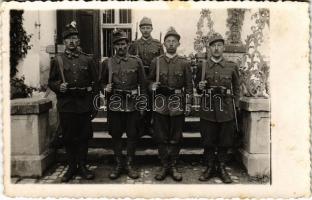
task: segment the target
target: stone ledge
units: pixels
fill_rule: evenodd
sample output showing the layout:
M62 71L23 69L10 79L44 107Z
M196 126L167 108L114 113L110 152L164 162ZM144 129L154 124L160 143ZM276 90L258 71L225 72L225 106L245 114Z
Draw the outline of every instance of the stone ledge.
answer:
M240 106L242 110L250 111L254 112L259 111L264 111L269 112L270 110L270 100L268 99L261 98L247 97L243 97L240 101Z
M224 53L246 53L246 46L244 45L233 45L227 44L225 45L225 49Z
M56 157L55 151L51 150L49 150L39 155L12 155L11 158L11 176L30 177L41 177L45 171L55 160L55 155Z
M242 149L240 149L239 152L240 152L242 161L246 168L249 175L252 176L270 176L270 154L253 154L249 153Z
M51 107L52 109L52 101L48 99L44 98L35 97L33 98L23 98L15 99L11 100L11 115L20 115L39 114L45 112L47 112Z

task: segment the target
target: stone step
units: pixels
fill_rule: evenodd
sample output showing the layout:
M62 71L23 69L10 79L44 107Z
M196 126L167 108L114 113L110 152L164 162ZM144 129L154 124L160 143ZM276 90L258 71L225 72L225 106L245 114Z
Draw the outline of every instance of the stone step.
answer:
M109 135L107 131L104 131L100 132L94 132L93 137L89 142L89 147L92 148L112 148L111 136ZM181 145L182 148L201 148L202 146L201 140L199 132L184 132L183 135L183 139ZM137 147L141 149L146 149L151 148L156 149L156 144L154 140L148 135L144 135L139 139L137 143ZM126 145L126 134L123 134L122 139L123 137L123 144Z
M184 131L191 132L199 131L199 124L200 118L198 117L187 117L185 118ZM92 122L93 131L95 132L102 131L107 131L108 129L107 118L105 117L97 117L93 119Z

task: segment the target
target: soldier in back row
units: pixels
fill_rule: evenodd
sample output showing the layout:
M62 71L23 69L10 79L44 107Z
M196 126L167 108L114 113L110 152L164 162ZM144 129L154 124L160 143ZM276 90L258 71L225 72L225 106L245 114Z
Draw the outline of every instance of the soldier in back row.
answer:
M138 172L134 169L133 164L135 155L136 145L138 138L137 126L138 126L141 113L136 107L136 97L141 94L141 95L145 95L145 75L142 62L138 57L129 55L128 53L129 41L125 32L119 31L113 32L113 45L116 53L114 56L103 62L102 71L100 78L100 82L105 91L109 95L107 96L108 102L108 115L107 113L109 128L109 133L112 137L112 142L114 154L116 162L116 166L113 172L109 176L110 179L117 179L125 169L128 177L135 179L139 177ZM125 131L127 135L127 155L126 162L124 162L122 152L122 136Z
M138 56L142 60L144 67L144 69L147 76L150 72L150 68L151 62L154 58L163 54L163 48L161 43L159 40L155 39L150 35L153 30L152 22L150 18L144 17L141 20L139 25L142 36L141 38L133 42L129 49L129 54ZM152 135L153 130L152 127L152 111L146 111L144 117L144 122L140 125L139 129L142 136L145 133ZM148 94L149 100L149 105L151 105L151 93ZM147 108L151 110L151 107Z
M49 76L48 85L52 91L54 91L57 97L57 107L59 114L60 124L62 131L67 158L68 168L61 181L64 182L68 182L76 174L80 175L85 179L93 179L94 175L93 172L89 171L86 166L88 147L88 139L92 136L91 115L93 108L92 99L93 101L93 92L96 93L97 87L97 71L94 64L93 59L77 49L79 45L78 31L73 21L71 24L67 25L65 30L62 35L65 48L65 52L58 55L51 61L50 75Z
M184 58L176 54L180 43L180 35L171 27L166 34L164 38L164 45L166 49L166 53L154 59L151 64L151 71L149 75L150 88L154 93L153 98L154 138L158 146L158 151L162 166L161 171L154 178L159 181L164 180L169 173L175 181L182 181L182 174L178 171L176 166L178 157L179 157L180 145L182 138L182 134L185 118L185 112L190 112L191 100L191 96L193 92L192 83L192 77L190 63Z

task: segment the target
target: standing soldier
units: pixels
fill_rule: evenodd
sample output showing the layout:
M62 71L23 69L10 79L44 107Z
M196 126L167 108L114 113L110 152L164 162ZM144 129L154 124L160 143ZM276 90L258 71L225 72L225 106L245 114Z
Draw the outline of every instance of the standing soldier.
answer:
M142 60L144 67L145 74L148 75L150 70L151 61L156 57L163 54L163 49L162 45L159 40L152 38L151 33L153 29L151 19L144 16L141 20L139 25L142 36L141 38L137 40L130 46L129 51L130 54L138 56ZM144 135L144 133L149 133L147 134L152 135L151 120L152 122L152 111L150 111L145 113L144 119L144 123L140 126L141 135ZM151 105L151 94L149 94L149 101L150 99L149 105ZM151 109L150 107L147 109Z
M154 136L158 146L158 151L162 166L160 173L155 176L155 180L164 180L169 173L175 181L182 181L182 175L177 170L176 165L180 149L180 144L182 137L182 131L184 124L185 114L189 114L191 105L190 104L193 91L192 86L192 77L190 65L185 58L178 56L176 52L179 45L180 36L173 27L170 27L164 38L164 43L166 50L166 54L158 57L153 60L151 66L151 72L149 76L151 90L156 91L156 96L153 95L154 127Z
M95 66L92 58L81 52L77 48L79 44L78 32L75 26L75 22L70 23L72 24L67 25L65 30L62 35L65 48L65 52L56 56L54 60L52 60L50 74L48 84L51 89L57 94L57 108L59 112L60 122L63 135L64 143L68 161L68 170L62 178L61 182L67 182L77 173L86 179L93 179L94 175L93 172L89 171L86 166L86 160L88 149L88 139L92 134L92 127L90 115L93 109L92 88L92 84L97 84L97 78Z
M112 137L113 149L116 162L116 167L113 172L109 176L110 179L117 179L122 173L125 168L129 177L135 179L139 177L133 166L136 144L138 138L137 129L138 120L140 119L140 113L136 108L136 103L135 103L137 95L145 93L145 77L143 65L140 59L134 56L130 56L128 53L129 40L125 32L117 31L113 35L113 43L116 53L113 57L103 62L103 69L100 81L105 93L108 93L108 113L109 133ZM125 131L127 135L127 156L126 165L124 167L122 151L122 135Z
M198 83L198 92L203 94L200 115L200 123L201 135L207 160L205 172L199 177L199 181L207 181L217 172L224 183L231 183L232 181L226 169L225 164L227 160L227 150L233 145L233 141L236 115L239 103L239 95L240 91L239 86L239 76L237 64L226 60L223 56L224 46L224 38L218 33L214 33L209 42L209 47L212 55L209 59L202 62L202 67L199 69L196 82Z

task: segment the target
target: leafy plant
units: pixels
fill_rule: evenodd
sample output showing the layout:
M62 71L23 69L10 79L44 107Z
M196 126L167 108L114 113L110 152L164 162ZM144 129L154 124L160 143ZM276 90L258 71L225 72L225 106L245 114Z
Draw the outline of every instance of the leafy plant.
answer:
M20 60L24 58L33 45L29 44L32 35L27 34L23 27L23 10L11 10L10 13L10 62L11 94L11 98L26 97L31 96L33 88L28 86L24 83L25 79L24 77L18 78L15 77L18 71L17 67Z

